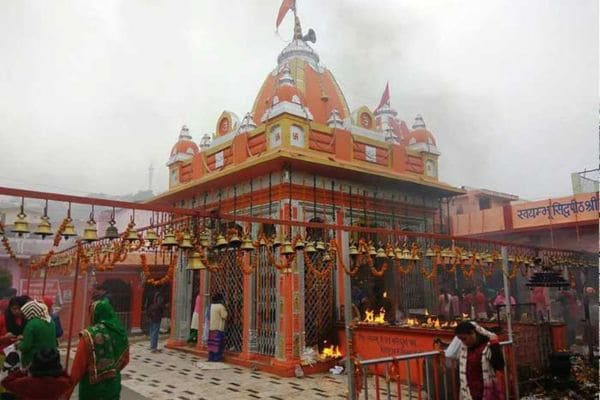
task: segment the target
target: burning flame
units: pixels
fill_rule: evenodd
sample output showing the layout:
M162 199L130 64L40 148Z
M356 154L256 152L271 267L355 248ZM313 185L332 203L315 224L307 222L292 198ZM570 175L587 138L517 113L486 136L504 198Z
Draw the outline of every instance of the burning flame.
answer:
M462 313L462 319L465 320L469 319L469 314L465 313Z
M425 314L423 314L427 316L430 315L427 309L425 309Z
M384 324L385 322L385 310L382 308L378 314L376 316L374 311L370 310L366 310L365 313L365 318L363 322L375 324Z
M388 292L384 291L383 296L383 298L387 298L387 293Z
M418 326L419 324L418 319L408 318L406 322L408 326Z
M338 358L342 357L342 355L340 351L338 346L331 345L331 346L323 348L321 355L321 358L327 359L328 358Z

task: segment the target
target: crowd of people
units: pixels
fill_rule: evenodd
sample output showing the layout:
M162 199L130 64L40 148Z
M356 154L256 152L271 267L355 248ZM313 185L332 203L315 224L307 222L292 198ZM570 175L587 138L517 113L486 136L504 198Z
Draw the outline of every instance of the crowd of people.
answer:
M41 399L50 400L68 399L77 385L80 400L112 400L120 398L121 384L120 372L129 362L129 348L127 332L117 317L108 299L96 299L90 306L90 325L79 333L79 341L70 374L63 368L58 348L59 340L63 335L63 331L59 316L53 312L53 298L34 299L23 295L0 301L0 364L3 365L0 392L0 399L32 400Z

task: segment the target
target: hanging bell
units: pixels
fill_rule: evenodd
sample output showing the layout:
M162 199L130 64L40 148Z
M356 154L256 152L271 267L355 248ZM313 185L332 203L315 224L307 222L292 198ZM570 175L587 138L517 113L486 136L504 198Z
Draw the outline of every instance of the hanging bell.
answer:
M199 252L194 251L191 254L188 258L188 261L186 269L191 270L202 270L206 268L206 267L203 262L201 256Z
M220 234L217 238L216 241L215 246L217 249L221 249L226 247L228 244L228 243L224 236Z
M395 258L399 260L402 259L403 254L402 250L398 245L394 250Z
M172 231L168 231L164 236L164 239L162 245L168 247L173 247L178 245L175 235Z
M349 248L349 255L352 256L357 256L359 253L357 248L353 243Z
M369 255L372 256L376 256L377 254L377 252L374 246L372 244L369 248Z
M229 240L229 246L236 248L241 246L240 245L242 244L242 240L239 237L237 233L238 232L234 233L233 233Z
M386 258L387 256L387 255L384 249L380 247L377 251L376 254L376 258Z
M88 224L83 233L83 241L88 242L92 242L98 240L96 224L91 220L86 224Z
M311 254L315 253L317 251L314 245L314 242L308 242L305 247L304 250L306 253Z
M275 237L272 244L272 247L275 249L282 245L281 239L279 237Z
M26 219L26 214L20 212L17 216L17 220L14 222L13 227L11 230L12 232L17 233L19 237L30 232L28 223Z
M105 233L105 238L110 239L110 240L117 239L119 238L119 234L117 229L115 226L115 221L110 221Z
M429 258L435 257L435 253L431 247L427 249L425 256Z
M402 252L402 255L401 259L404 260L409 260L411 259L411 255L410 250L409 250L405 248Z
M206 230L202 232L200 236L200 246L206 248L210 246L210 232Z
M139 237L137 233L133 228L133 226L128 230L127 235L125 238L125 241L132 242L139 240Z
M66 240L70 237L77 236L73 223L71 218L67 218L67 222L64 229L62 233L63 238Z
M45 216L41 216L41 221L38 226L35 232L34 233L39 236L43 239L47 236L53 235L52 234L51 225L49 221L49 217Z
M287 240L282 244L281 254L284 255L288 256L294 254L294 249L293 249L290 241L288 240Z
M260 247L263 247L267 245L268 243L267 239L263 236L262 235L258 243Z
M151 229L150 228L147 232L146 230L145 239L146 240L152 244L153 243L157 240L158 240L158 236L155 230Z
M248 237L246 237L242 242L241 246L241 250L246 251L254 251L255 249L252 240Z
M294 246L295 250L303 250L305 248L305 244L303 240L300 238L298 238Z
M193 248L193 246L191 242L191 235L187 232L186 231L183 235L183 239L179 246L180 249L188 249Z
M319 240L316 245L316 250L320 251L324 251L325 249L325 245L323 241Z
M332 259L330 254L328 253L330 252L326 252L323 257L322 260L324 262L330 262Z
M392 246L389 246L387 253L387 257L390 258L394 258L395 256L395 252Z

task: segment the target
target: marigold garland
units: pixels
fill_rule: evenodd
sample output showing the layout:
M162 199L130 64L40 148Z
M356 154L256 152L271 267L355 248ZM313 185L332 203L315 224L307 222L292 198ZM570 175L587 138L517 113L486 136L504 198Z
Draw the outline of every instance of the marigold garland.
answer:
M308 267L309 271L319 279L324 279L331 271L333 267L333 261L330 261L326 262L325 268L321 271L318 270L314 265L314 264L311 259L310 254L306 253L304 258L305 262Z
M142 266L143 271L146 278L146 283L155 286L160 286L169 283L173 279L174 275L175 266L178 258L177 254L174 255L168 267L166 274L162 277L158 279L152 278L150 272L149 267L147 262L147 258L145 253L140 253L140 259Z

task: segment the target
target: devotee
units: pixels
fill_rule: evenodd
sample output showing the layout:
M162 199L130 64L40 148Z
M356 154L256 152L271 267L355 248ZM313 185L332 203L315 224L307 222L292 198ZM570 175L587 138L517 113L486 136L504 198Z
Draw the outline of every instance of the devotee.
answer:
M224 304L224 300L222 294L215 294L212 298L210 309L210 324L208 342L208 349L209 353L208 357L208 361L222 361L225 343L225 324L228 314Z
M6 327L7 331L12 334L16 338L22 336L25 324L25 320L22 312L21 307L31 300L28 296L17 296L11 298L9 302L8 307L4 313L4 320Z
M490 399L501 400L505 398L501 379L497 379L496 374L504 369L504 361L501 349L496 335L484 329L475 322L471 321L460 322L455 329L455 334L462 343L458 351L460 387L459 400L486 400Z
M80 338L71 372L72 385L79 383L79 400L115 400L120 398L121 386L121 370L129 363L129 347L127 333L107 300L94 301L90 307L90 313L91 325L79 334Z
M446 289L442 288L440 291L440 294L438 298L438 315L446 320L450 320L451 308L451 300L449 295Z
M56 349L44 348L34 354L32 362L28 372L22 371L17 371L10 374L2 380L2 385L8 389L17 398L23 400L55 400L62 399L72 387L71 379L67 376L62 367L60 361L60 355Z
M190 333L187 342L191 344L197 343L198 339L198 335L199 319L201 311L200 300L200 294L198 293L195 297L194 307L190 327Z
M56 339L60 338L64 334L63 330L59 315L55 312L53 311L54 301L50 296L43 296L42 299L44 303L47 307L53 323L55 324L56 332Z
M32 360L35 353L45 348L57 349L56 330L45 304L36 300L33 300L26 303L22 308L22 312L27 322L24 329L22 341L18 342L17 349L21 351L21 362L23 368L28 368Z
M487 300L485 295L482 291L480 286L477 286L475 293L473 297L473 303L475 310L476 315L478 319L486 319L488 318L486 306L487 304Z
M158 352L158 343L160 326L163 314L163 300L158 291L153 295L152 304L148 307L147 314L149 321L149 326L150 348L151 352L154 353Z
M575 342L577 329L578 311L578 307L576 295L572 289L567 289L560 292L558 300L561 306L563 319L566 325L567 331L567 342L569 346L573 345Z
M472 288L471 290L465 289L462 290L462 295L460 301L460 311L462 314L466 314L470 315L471 313L471 307L473 304L473 299L474 295L472 292Z
M546 319L547 313L547 308L548 310L546 299L545 292L543 287L534 287L531 293L531 301L534 303L536 316L542 321Z
M505 296L504 289L500 289L497 295L493 301L492 304L496 309L500 311L500 317L503 318L506 316L506 307L502 307L502 306L506 306L506 300ZM513 296L510 296L510 305L513 306L517 303L516 302Z

